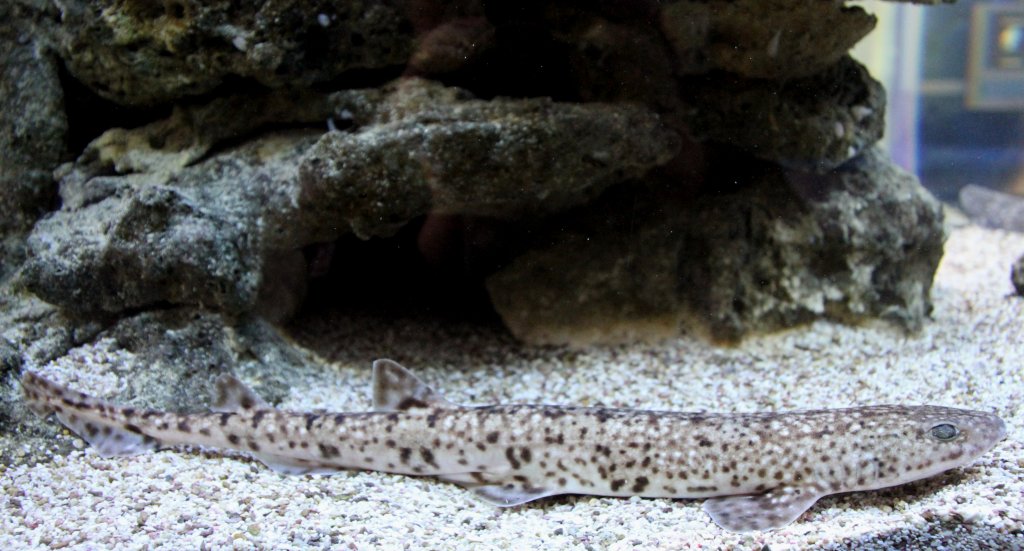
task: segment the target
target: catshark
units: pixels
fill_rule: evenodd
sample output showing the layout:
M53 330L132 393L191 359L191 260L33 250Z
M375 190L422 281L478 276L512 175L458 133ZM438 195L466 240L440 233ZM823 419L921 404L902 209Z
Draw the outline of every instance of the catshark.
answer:
M346 468L435 477L466 487L485 500L500 506L513 506L559 494L669 498L706 498L704 509L721 528L737 532L776 529L794 521L824 495L889 487L921 479L970 463L1006 436L1004 421L991 413L935 406L877 406L774 413L696 413L543 405L460 406L450 402L399 364L381 359L373 364L373 412L295 413L273 408L237 379L223 374L217 381L212 413L180 414L118 406L56 384L28 371L20 380L29 407L43 415L54 413L61 422L90 443L102 455L130 455L169 446L189 445L245 451L276 471L293 474L337 472Z

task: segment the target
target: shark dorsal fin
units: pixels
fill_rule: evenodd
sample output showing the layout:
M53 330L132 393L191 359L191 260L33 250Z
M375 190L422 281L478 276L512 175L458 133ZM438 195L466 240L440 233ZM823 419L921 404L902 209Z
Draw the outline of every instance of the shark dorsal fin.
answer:
M401 365L389 359L381 359L373 362L373 403L375 411L404 411L409 409L430 407L451 408L457 407L442 396Z
M224 374L217 378L215 385L216 392L211 410L215 412L236 412L257 409L266 409L270 407L260 396L238 379L228 374Z

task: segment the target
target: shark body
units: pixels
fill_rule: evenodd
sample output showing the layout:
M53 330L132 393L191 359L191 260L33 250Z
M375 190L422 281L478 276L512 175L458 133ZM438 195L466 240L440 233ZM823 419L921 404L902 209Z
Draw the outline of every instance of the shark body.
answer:
M986 412L931 406L881 406L777 413L717 414L538 405L459 406L448 401L400 365L387 359L374 362L374 412L298 414L272 408L234 377L218 378L214 412L185 415L117 406L55 384L29 372L21 382L28 405L41 414L52 414L105 455L128 455L181 444L245 451L277 471L293 474L337 472L346 468L435 477L464 486L491 503L509 507L560 493L665 498L707 498L704 508L721 528L738 532L779 528L794 521L824 495L894 486L920 479L970 463L1006 436L1002 419Z

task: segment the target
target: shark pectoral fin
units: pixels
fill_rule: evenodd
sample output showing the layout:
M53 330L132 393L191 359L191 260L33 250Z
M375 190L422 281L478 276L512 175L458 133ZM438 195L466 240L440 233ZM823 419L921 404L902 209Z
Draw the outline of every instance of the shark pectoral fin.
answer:
M458 406L450 402L398 363L388 359L378 359L373 364L373 403L375 411L400 411L426 407L457 408Z
M215 382L216 395L210 410L217 412L234 412L253 409L272 409L267 403L251 389L234 376L223 374Z
M511 484L500 485L496 484L476 486L470 489L473 493L484 500L494 505L502 507L511 507L560 493L553 492L546 488L530 487L521 487Z
M807 510L823 495L814 488L804 487L782 486L761 494L717 497L706 500L703 507L715 523L726 530L737 532L777 529L791 523Z
M136 431L139 429L132 430L114 423L101 420L86 420L76 415L72 415L65 412L55 413L59 421L89 443L100 455L106 457L135 455L156 450L160 445L160 441Z

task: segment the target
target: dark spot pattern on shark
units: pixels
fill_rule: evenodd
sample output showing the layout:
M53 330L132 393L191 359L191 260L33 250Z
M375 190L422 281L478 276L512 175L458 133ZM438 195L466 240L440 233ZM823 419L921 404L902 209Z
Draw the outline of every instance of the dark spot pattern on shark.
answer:
M879 406L772 413L717 414L535 405L461 406L451 403L395 361L374 361L374 411L324 414L281 411L270 406L240 381L227 375L217 380L214 412L185 415L122 407L59 386L29 371L20 379L26 404L38 414L52 414L105 455L130 455L183 444L237 450L250 454L278 472L290 474L327 474L347 469L369 469L409 475L428 475L466 487L482 499L501 506L514 506L553 495L574 494L706 499L704 508L717 524L731 531L769 530L787 525L825 495L887 487L918 480L970 463L1006 436L1003 421L991 413L934 406Z

